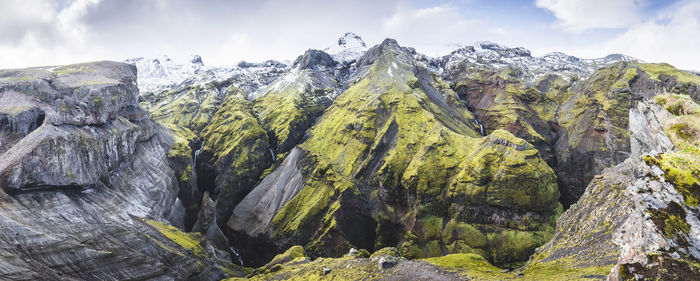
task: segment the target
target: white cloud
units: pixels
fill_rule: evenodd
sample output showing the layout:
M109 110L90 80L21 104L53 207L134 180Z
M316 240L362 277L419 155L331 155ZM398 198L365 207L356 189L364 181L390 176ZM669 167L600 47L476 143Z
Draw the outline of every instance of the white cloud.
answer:
M621 53L632 56L647 62L664 62L669 63L681 69L700 71L700 56L698 52L700 45L700 2L689 0L674 4L661 11L654 17L629 28L610 39L570 49L570 52L575 55L585 57L597 57L611 53Z
M409 0L378 1L374 0L301 0L297 1L269 0L250 1L227 0L0 0L0 69L7 68L74 63L95 60L122 60L132 57L152 57L164 54L174 58L186 58L193 54L200 54L207 65L231 65L240 60L259 61L267 59L292 60L309 48L321 49L335 42L337 36L349 31L360 34L368 45L376 44L388 37L428 55L443 55L466 43L487 40L509 45L530 48L535 55L556 50L588 58L601 57L609 53L624 53L648 61L665 61L682 68L700 70L700 56L696 53L700 43L699 4L697 0L691 0L672 5L661 11L641 11L647 0L617 0L604 1L540 0L529 2L552 12L558 20L554 27L542 18L532 19L511 9L507 15L490 10L486 1L453 0L451 4L425 5L425 1ZM644 19L652 12L656 17Z
M73 0L60 7L56 1L44 0L1 0L0 19L0 35L3 39L0 43L0 68L5 68L57 64L89 58L99 58L102 54L96 49L91 48L85 44L87 39L84 25L79 22L79 18L85 14L87 8L98 3L100 0Z
M700 71L700 1L684 1L671 7L653 19L633 27L604 45L603 50L622 52L650 62L667 62L679 68Z
M556 25L566 30L574 32L581 32L587 30L599 28L624 28L639 22L641 18L642 7L641 0L536 0L535 3L537 7L545 9L551 12L558 20Z
M466 18L461 15L457 6L446 4L430 7L422 8L398 6L393 14L384 20L381 26L382 33L389 37L395 38L400 44L416 48L418 52L423 52L429 55L443 55L455 49L454 46L462 45L466 42L472 42L482 40L496 40L507 33L504 29L490 25L483 20Z

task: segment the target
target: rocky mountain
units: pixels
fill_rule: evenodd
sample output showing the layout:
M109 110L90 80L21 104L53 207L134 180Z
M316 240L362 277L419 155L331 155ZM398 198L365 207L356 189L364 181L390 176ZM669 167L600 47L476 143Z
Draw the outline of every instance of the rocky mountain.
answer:
M0 144L0 180L2 203L0 224L3 228L0 255L0 280L41 280L190 279L215 280L243 272L241 268L231 263L227 253L216 250L200 234L184 233L169 225L166 219L171 213L179 190L177 173L167 157L174 140L137 104L136 68L127 64L111 62L97 62L57 67L0 71Z
M348 32L338 39L336 45L332 45L322 50L332 56L335 60L342 63L351 62L356 59L365 52L368 48L364 41L363 41L361 37L354 33Z
M208 68L199 56L181 64L168 59L129 59L125 63L99 62L67 66L0 71L0 185L5 204L0 210L6 228L0 274L5 279L134 279L216 280L229 277L257 279L400 280L520 279L527 280L629 279L700 280L700 224L697 206L699 194L700 77L665 64L648 64L620 54L597 59L581 59L558 53L533 58L528 50L483 41L434 59L389 38L369 49L358 35L349 32L325 50L308 49L289 65L273 61Z

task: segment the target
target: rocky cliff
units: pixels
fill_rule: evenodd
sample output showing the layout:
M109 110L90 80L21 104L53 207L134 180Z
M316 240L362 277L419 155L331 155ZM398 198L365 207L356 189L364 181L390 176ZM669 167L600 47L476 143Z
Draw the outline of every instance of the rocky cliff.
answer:
M183 233L160 222L169 214L178 192L178 180L167 155L173 139L139 107L135 66L114 62L97 62L76 65L0 71L0 124L2 128L0 158L0 196L3 202L0 211L2 234L0 256L0 280L53 280L176 279L199 278L206 280L216 280L241 271L228 262L228 258L218 253L199 235Z
M697 207L700 178L698 151L700 141L700 106L685 96L666 95L657 97L657 101L676 113L676 117L652 101L643 101L629 111L630 131L633 147L631 156L619 165L606 169L591 181L581 199L562 215L557 224L557 232L552 240L538 250L531 261L531 266L550 263L579 268L602 266L610 268L608 280L624 280L644 278L657 278L663 280L700 280L700 218ZM680 111L673 110L677 106L684 109Z

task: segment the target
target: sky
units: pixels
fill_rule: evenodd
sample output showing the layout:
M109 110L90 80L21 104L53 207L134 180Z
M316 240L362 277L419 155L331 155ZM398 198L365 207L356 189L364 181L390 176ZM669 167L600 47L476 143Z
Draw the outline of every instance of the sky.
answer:
M185 59L194 54L201 55L206 65L232 65L242 60L255 62L269 59L292 60L309 48L322 49L334 43L340 35L350 31L360 35L368 45L378 44L385 38L394 38L402 45L416 48L418 52L433 56L444 55L457 48L479 41L491 41L511 47L525 47L537 56L556 51L584 58L599 58L611 53L622 53L649 62L666 62L682 69L700 71L700 0L458 0L446 1L424 0L305 0L295 1L273 0L241 1L231 0L0 0L0 69L63 64L100 60L122 60L135 57L155 57L166 55L176 59Z

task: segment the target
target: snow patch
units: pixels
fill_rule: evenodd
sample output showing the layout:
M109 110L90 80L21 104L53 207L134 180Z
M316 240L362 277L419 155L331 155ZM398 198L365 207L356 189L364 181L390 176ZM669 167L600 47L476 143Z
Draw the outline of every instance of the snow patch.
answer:
M356 59L360 56L368 49L361 37L351 32L346 33L337 40L336 44L323 49L323 51L329 54L335 60L341 62L348 62L352 61Z

